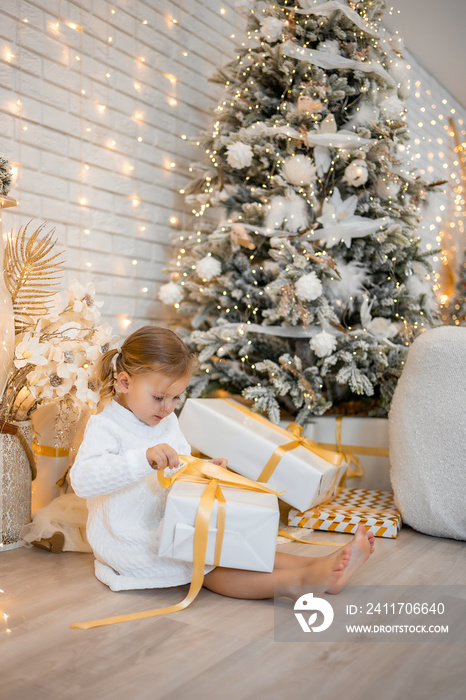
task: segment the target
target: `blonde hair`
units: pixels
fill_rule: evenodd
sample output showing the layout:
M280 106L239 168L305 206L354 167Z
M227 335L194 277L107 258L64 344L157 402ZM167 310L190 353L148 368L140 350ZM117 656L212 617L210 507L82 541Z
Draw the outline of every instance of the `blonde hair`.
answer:
M197 363L197 359L174 332L166 328L155 326L145 325L128 336L119 349L113 349L103 353L96 366L95 377L100 386L100 395L102 400L112 397L116 394L116 377L122 371L126 372L131 376L153 371L157 371L173 379L177 379L189 373L193 373Z

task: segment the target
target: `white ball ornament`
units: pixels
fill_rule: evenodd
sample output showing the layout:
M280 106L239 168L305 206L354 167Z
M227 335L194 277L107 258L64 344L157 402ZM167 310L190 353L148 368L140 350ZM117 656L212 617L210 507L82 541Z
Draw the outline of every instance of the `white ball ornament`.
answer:
M347 166L345 170L344 179L350 186L359 187L363 185L367 182L368 176L368 170L367 165L365 161L361 159L355 159Z
M221 272L221 264L219 260L212 256L208 255L196 263L196 271L201 278L210 281L214 277L218 276Z
M295 284L295 291L298 298L303 301L312 301L321 296L323 288L320 280L314 271L302 276Z
M170 282L165 284L160 287L158 294L159 298L164 304L168 305L172 305L178 303L182 300L184 295L181 287L174 282L170 281Z
M284 162L284 172L287 179L291 184L298 186L308 186L316 179L316 168L312 160L307 156L302 154L298 154L286 158Z
M314 352L319 358L323 358L333 353L337 346L337 342L335 336L328 332L323 330L314 336L309 342L311 348Z
M395 198L398 194L400 190L400 186L398 183L391 180L386 176L381 175L377 178L376 187L376 191L379 197L383 199L391 199Z
M251 146L240 141L230 144L226 147L227 154L227 161L230 166L236 169L241 169L250 166L252 162L253 154Z

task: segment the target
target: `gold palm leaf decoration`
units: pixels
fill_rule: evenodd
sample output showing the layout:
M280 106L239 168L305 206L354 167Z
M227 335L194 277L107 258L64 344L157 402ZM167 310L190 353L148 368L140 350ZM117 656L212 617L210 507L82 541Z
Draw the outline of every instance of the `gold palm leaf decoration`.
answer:
M54 288L61 277L63 258L63 251L52 253L57 240L53 236L55 229L46 234L41 235L46 224L41 224L28 239L28 224L20 228L16 237L11 234L8 236L5 248L5 282L12 299L16 332L24 331L33 319L46 313L50 299L56 292Z

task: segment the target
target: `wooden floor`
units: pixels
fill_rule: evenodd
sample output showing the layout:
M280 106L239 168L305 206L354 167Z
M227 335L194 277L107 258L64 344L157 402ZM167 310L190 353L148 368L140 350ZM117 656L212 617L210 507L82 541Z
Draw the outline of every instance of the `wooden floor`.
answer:
M466 676L466 644L403 642L306 642L280 643L273 641L273 601L244 601L225 598L203 589L191 607L176 614L90 630L70 630L71 623L174 604L183 598L187 587L154 591L112 592L93 577L93 556L79 553L52 554L35 548L0 552L1 610L9 615L5 622L0 618L0 699L5 700L184 700L303 699L388 700L406 697L410 700L457 700L465 698ZM426 536L404 527L396 540L377 538L375 554L351 582L360 584L466 584L466 543ZM309 555L309 546L289 543L278 549ZM336 538L345 541L348 537L333 533L313 533L313 539ZM329 553L331 548L318 547L311 555Z

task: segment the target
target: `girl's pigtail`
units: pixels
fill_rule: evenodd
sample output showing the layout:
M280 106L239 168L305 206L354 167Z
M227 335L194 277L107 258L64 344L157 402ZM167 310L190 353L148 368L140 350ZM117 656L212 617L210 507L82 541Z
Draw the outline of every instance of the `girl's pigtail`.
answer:
M112 349L102 354L96 366L94 375L100 388L100 397L103 401L114 396L116 393L115 383L117 371L117 363L120 353L120 349Z

